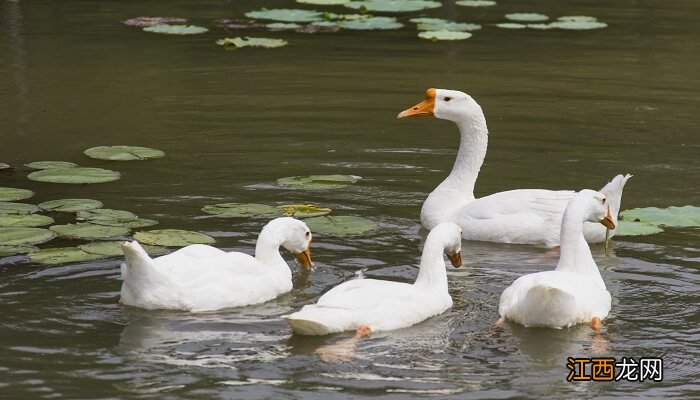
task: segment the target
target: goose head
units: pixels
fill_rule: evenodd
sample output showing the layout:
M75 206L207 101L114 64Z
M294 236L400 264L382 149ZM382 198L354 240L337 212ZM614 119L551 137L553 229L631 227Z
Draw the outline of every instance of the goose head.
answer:
M612 230L615 229L616 225L615 221L611 214L609 201L605 195L594 190L584 189L577 193L574 197L571 202L582 209L584 220L591 222L598 222L602 224L607 228Z
M483 111L477 102L470 96L463 92L454 90L429 88L425 93L425 100L405 110L398 114L397 118L402 118L428 116L433 116L437 118L451 121L457 123L468 121L475 118L479 119L483 119Z
M310 270L313 266L310 253L310 244L312 239L312 235L307 225L301 221L291 217L277 218L271 221L265 226L261 232L261 236L267 232L272 232L279 237L280 245L294 254L296 259L305 269Z
M454 267L458 268L462 266L461 252L462 236L462 229L454 223L450 222L444 222L439 224L431 230L426 240L427 241L436 240L440 240L443 242L445 254L451 262Z

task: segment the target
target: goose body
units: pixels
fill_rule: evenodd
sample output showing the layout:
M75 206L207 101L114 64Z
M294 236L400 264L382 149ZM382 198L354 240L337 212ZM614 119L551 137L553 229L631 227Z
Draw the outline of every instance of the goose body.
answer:
M447 278L443 253L447 253L455 266L461 265L461 240L459 227L452 223L445 223L437 226L428 234L423 251L418 276L414 284L373 279L357 279L345 282L333 288L320 297L316 304L306 305L300 311L284 316L294 333L308 335L321 335L345 331L352 331L364 327L373 332L397 329L407 327L444 312L452 306L452 299L448 293Z
M488 130L482 109L469 95L458 91L442 89L427 89L426 100L400 113L397 118L424 116L433 116L455 122L460 130L460 145L455 163L449 176L428 196L421 210L421 223L427 229L431 229L438 224L447 221L457 223L462 229L464 238L470 240L525 244L540 244L552 247L559 246L560 229L563 212L576 192L567 190L523 189L500 192L477 199L474 195L475 183L486 154L488 139ZM609 199L611 213L615 219L619 211L624 184L632 175L618 175L600 190ZM586 223L584 234L589 244L605 241L606 228L598 224ZM614 229L609 234L614 235Z
M611 297L593 259L583 231L584 222L601 222L611 229L615 227L614 219L607 207L607 198L601 193L590 190L583 190L574 196L567 206L563 219L561 230L561 257L555 270L529 274L516 279L502 294L499 306L499 315L527 327L541 327L562 328L585 322L600 321L606 318L611 308Z
M311 238L309 230L303 222L290 218L278 218L268 223L259 234L254 257L240 252L226 252L210 246L197 244L188 246L167 255L152 259L136 241L126 242L122 245L126 260L122 265L123 282L120 302L126 305L149 309L171 309L191 311L206 311L261 303L272 299L292 289L291 270L279 253L280 245L297 254L297 259L307 268L312 267L308 248Z

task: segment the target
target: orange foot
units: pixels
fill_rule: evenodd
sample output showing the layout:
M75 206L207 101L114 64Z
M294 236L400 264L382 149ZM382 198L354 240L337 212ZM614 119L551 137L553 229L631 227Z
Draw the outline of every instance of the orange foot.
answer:
M593 317L590 322L589 325L595 332L599 332L602 325L601 319L598 317Z
M371 330L370 326L366 325L361 325L363 326L358 327L354 336L354 338L358 339L366 337L368 337L371 332Z

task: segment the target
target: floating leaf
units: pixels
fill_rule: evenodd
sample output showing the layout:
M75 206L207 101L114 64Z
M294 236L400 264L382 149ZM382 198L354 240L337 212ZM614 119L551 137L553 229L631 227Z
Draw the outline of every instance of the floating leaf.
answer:
M191 25L179 25L157 24L159 25L147 26L142 29L147 32L174 35L188 35L205 33L209 30L203 27Z
M450 31L457 32L472 31L482 29L481 25L469 23L462 23L444 20L440 22L417 23L417 29L423 31ZM455 40L453 39L440 39L443 40Z
M0 214L0 227L37 227L51 224L54 222L53 218L47 216L30 214Z
M97 200L87 199L60 199L58 200L54 200L41 203L38 206L42 209L47 211L68 212L74 212L99 208L103 207L103 203Z
M38 250L38 248L31 246L24 245L12 246L0 246L0 257L4 257L19 254L24 254L34 252Z
M32 262L49 265L68 263L94 260L104 258L104 256L98 254L88 253L76 247L65 247L61 248L56 248L42 249L29 255Z
M233 38L227 38L221 39L216 41L216 44L224 46L235 46L236 48L245 47L253 47L272 48L281 47L286 45L289 43L287 41L280 39L259 38L253 37L237 37Z
M593 22L597 21L597 17L585 16L564 16L557 18L558 21L571 22Z
M344 20L339 22L338 25L341 28L351 30L386 30L399 29L403 27L403 24L397 22L396 18L390 17L370 17L370 18L351 20Z
M125 221L108 220L102 221L93 221L91 220L88 222L100 225L120 227L124 227L132 229L147 227L157 225L158 221L153 220L144 218L139 218L135 220Z
M626 220L622 220L618 222L615 232L615 236L635 236L648 235L658 233L664 230L656 225L643 222L632 221Z
M329 214L332 210L329 208L320 207L312 204L287 204L276 207L282 210L285 216L300 218L304 218L315 217L324 215Z
M215 243L215 239L210 236L197 232L173 229L166 229L164 230L157 230L137 232L134 236L134 239L145 244L170 247L181 247L193 244L210 244Z
M48 169L33 172L27 176L30 180L53 183L78 184L87 184L102 183L114 181L120 179L120 174L114 171L98 168L93 168L78 167L74 168L66 168Z
M527 28L534 29L544 30L553 29L557 28L554 23L551 23L547 24L527 24Z
M82 250L88 253L101 255L108 257L116 257L123 256L123 251L121 246L122 242L118 241L108 241L106 242L96 242L77 246ZM159 246L143 245L144 250L151 256L164 254L169 251L167 248Z
M96 239L109 238L127 235L130 231L130 229L123 227L118 227L92 224L90 223L79 223L77 224L56 225L49 228L52 231L64 237L80 239Z
M331 21L317 21L306 25L297 30L297 32L304 33L332 32L337 32L340 28L337 22Z
M71 162L61 161L39 161L30 163L24 165L27 167L33 169L41 170L45 169L66 168L73 168L79 166L76 164Z
M344 187L357 182L360 178L359 176L345 175L313 175L309 176L296 176L277 179L277 182L283 185L290 186L296 186L305 189L332 189Z
M19 245L43 243L55 237L55 233L47 229L39 228L34 228L23 227L19 228L0 228L0 245Z
M293 30L298 29L302 27L303 26L295 23L287 23L278 22L274 23L266 24L265 27L271 30Z
M654 225L661 225L671 227L693 227L700 226L700 207L687 205L682 207L673 206L663 209L653 207L639 208L626 210L621 213L625 221L629 221L642 222Z
M546 15L537 13L511 13L505 15L505 18L512 21L529 22L535 22L546 21L550 18Z
M549 24L555 27L560 29L571 30L587 30L607 28L607 24L602 22L594 21L559 21Z
M349 2L351 0L295 0L299 3L305 4L320 5L341 5Z
M340 236L359 235L377 229L378 227L377 223L371 220L365 218L349 216L340 216L334 217L325 216L321 217L316 217L305 220L306 224L313 233L324 234Z
M26 199L31 197L35 194L30 190L16 188L4 187L0 187L0 201L13 201Z
M166 155L163 151L146 147L118 145L116 146L99 146L90 148L84 151L84 154L91 158L105 160L116 160L120 161L141 160L164 157Z
M468 32L446 31L427 31L421 32L417 35L421 38L435 41L438 40L462 40L470 38L472 34Z
M495 24L496 27L507 29L523 29L527 27L526 25L518 23L498 23L500 24Z
M271 20L283 22L307 22L318 21L324 19L324 13L312 10L292 9L264 9L249 12L245 14L248 18Z
M214 25L226 29L238 30L243 29L260 29L265 28L265 24L253 21L245 20L238 20L222 19L214 21Z
M262 204L248 203L222 203L220 204L208 205L202 208L201 210L209 214L225 217L258 217L279 216L282 212L276 207Z
M93 209L89 210L77 211L77 218L80 220L89 220L90 222L99 221L131 221L139 219L137 215L128 211L111 209Z
M146 17L142 16L128 19L122 21L123 24L129 26L143 27L159 25L163 24L180 23L186 23L187 19L183 18L171 17Z
M455 3L456 4L461 6L474 7L482 7L493 6L497 4L496 1L486 0L460 0Z
M0 163L0 170L10 169L12 167L8 164L4 163Z
M350 8L362 10L384 12L410 12L441 7L441 3L436 1L418 0L367 0L363 1L352 1L344 5Z
M0 214L32 214L39 211L39 207L31 204L20 203L6 202L0 202Z

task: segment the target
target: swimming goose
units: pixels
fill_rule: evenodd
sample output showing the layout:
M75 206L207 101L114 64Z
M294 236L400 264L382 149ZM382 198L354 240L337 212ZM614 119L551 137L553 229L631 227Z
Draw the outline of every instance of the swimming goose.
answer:
M513 282L501 295L499 307L499 315L527 327L541 327L560 328L586 322L595 330L599 329L602 320L606 318L611 308L611 297L602 278L585 239L583 229L585 222L600 223L611 230L615 228L615 221L611 213L609 201L604 194L591 190L581 190L569 202L562 220L560 258L555 270L524 275Z
M304 306L300 311L284 316L294 333L306 335L321 335L345 331L356 331L358 337L364 336L370 332L383 331L407 327L444 312L452 306L452 299L448 292L447 276L443 254L446 253L453 266L457 267L461 266L461 232L459 227L452 223L443 223L435 227L426 238L417 279L414 284L372 279L357 279L345 282L333 288L319 298L318 303Z
M479 104L470 96L460 91L430 88L426 92L426 100L398 114L397 118L428 116L449 120L457 124L461 137L457 158L450 174L427 198L421 210L421 222L427 230L444 221L456 222L462 229L464 239L494 242L529 244L541 244L552 247L559 245L559 230L562 216L568 202L574 195L575 191L556 191L540 189L523 189L500 192L477 199L474 196L474 187L487 150L488 132L485 117ZM616 219L620 207L623 188L630 175L618 175L600 190L608 197L612 216ZM605 241L606 229L599 224L586 223L584 234L589 244ZM609 236L614 235L614 229Z
M124 242L122 246L126 260L121 266L123 282L120 302L126 305L149 309L171 309L191 311L207 311L230 307L236 307L265 302L291 290L292 286L291 270L278 251L280 246L296 254L297 261L306 269L312 268L309 246L312 236L307 224L293 218L285 217L271 220L259 234L255 250L255 257L239 252L226 252L210 246L198 244L188 246L165 256L152 259L136 241Z

